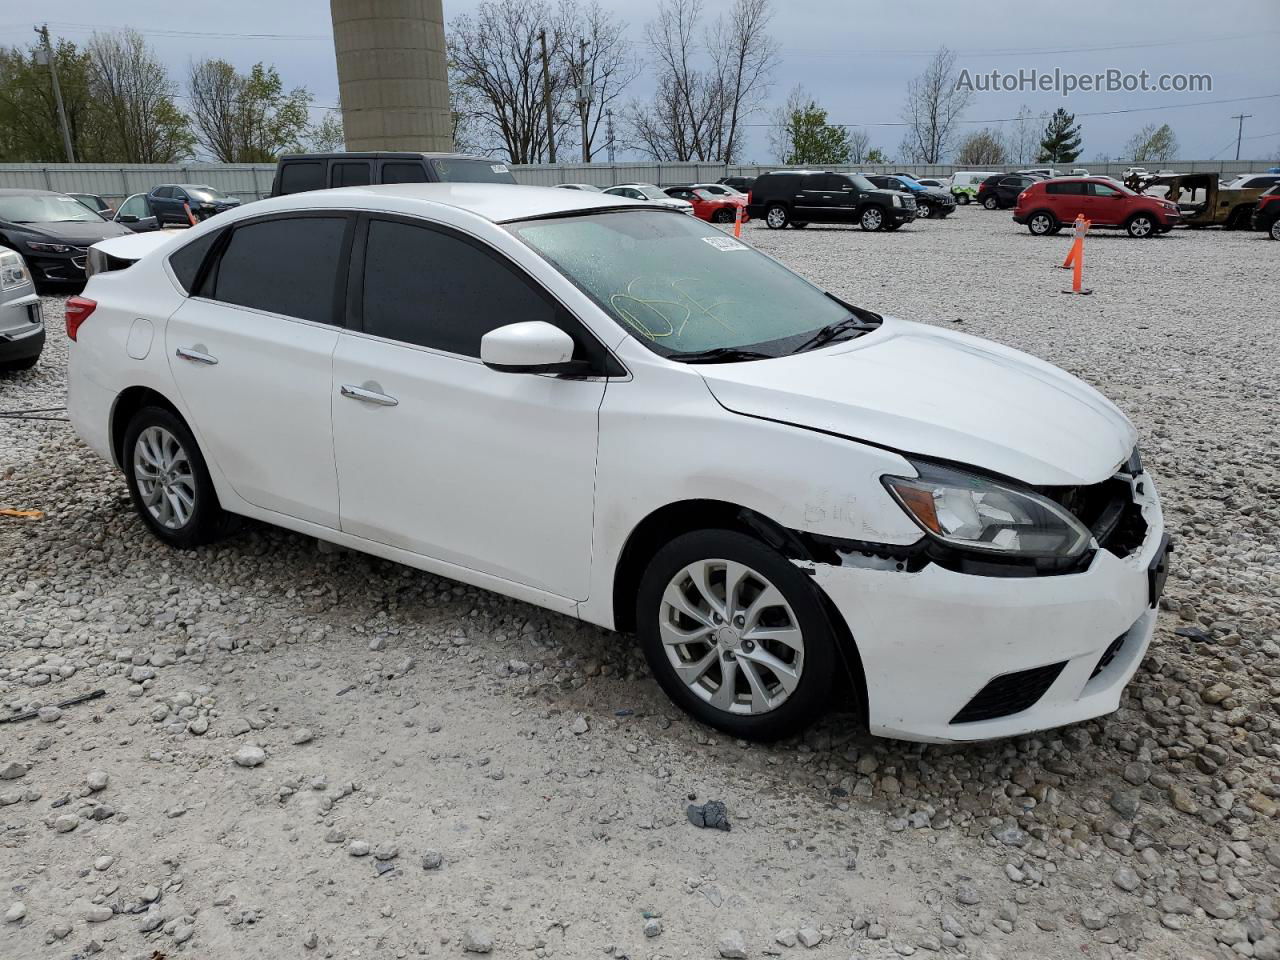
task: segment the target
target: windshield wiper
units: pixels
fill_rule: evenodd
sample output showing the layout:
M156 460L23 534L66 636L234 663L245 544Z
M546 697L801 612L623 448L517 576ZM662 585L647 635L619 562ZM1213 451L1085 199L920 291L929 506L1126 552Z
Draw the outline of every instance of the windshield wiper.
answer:
M851 332L864 333L876 329L877 325L869 323L862 318L854 315L850 315L842 320L827 325L819 330L809 339L794 349L791 353L795 354L818 348L834 341L846 333Z
M734 347L719 347L697 352L673 354L668 358L676 361L686 363L722 363L768 359L772 359L775 355Z

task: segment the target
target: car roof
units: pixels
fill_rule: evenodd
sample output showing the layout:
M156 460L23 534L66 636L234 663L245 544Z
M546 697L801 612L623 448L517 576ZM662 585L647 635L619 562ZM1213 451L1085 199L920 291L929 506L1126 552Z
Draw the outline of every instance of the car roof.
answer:
M463 210L494 223L568 215L599 210L629 208L652 211L655 206L642 201L594 192L502 183L440 182L363 186L302 192L263 200L238 208L249 217L275 212L333 207L353 209L388 210L393 206L397 212L429 212L434 204Z
M27 196L36 195L59 196L67 196L61 192L32 188L0 188L0 196Z
M280 156L279 161L338 159L382 159L439 158L476 160L493 163L503 163L507 162L476 154L452 152L410 151L365 151L359 152L308 153L286 154Z

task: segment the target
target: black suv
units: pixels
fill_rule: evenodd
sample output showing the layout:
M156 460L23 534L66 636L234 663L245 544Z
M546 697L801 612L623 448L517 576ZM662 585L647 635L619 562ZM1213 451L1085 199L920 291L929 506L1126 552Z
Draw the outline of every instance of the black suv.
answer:
M1026 174L995 174L983 181L979 188L976 200L989 210L1014 207L1021 192L1041 178Z
M357 152L351 153L285 155L279 159L270 195L274 197L319 189L380 184L435 182L475 182L516 184L516 180L505 163L478 156L449 153L389 152Z
M757 178L748 176L726 176L718 179L717 182L731 187L744 193L750 190L753 184Z
M928 187L905 175L894 174L892 175L867 175L867 179L878 187L910 194L916 201L919 218L945 218L956 210L956 200L948 191L933 187Z
M770 229L781 229L789 224L797 228L807 226L809 222L859 224L864 231L893 230L915 219L917 212L916 201L909 195L878 188L862 175L815 171L779 171L762 174L753 182L747 210L750 218L762 217Z

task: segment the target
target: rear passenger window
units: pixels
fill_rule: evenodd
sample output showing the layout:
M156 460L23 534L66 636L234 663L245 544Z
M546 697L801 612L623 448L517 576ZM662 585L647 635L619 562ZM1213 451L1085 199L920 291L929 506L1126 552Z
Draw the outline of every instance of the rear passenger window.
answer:
M348 221L345 217L292 217L261 221L236 227L217 264L211 298L222 302L322 323L334 323L336 286L345 271L342 267L343 243Z
M280 194L287 194L324 189L324 163L316 161L304 161L302 162L287 162L283 164L280 173Z
M1077 182L1067 182L1063 183L1051 182L1045 185L1045 190L1048 194L1071 195L1083 195L1086 191L1086 184Z
M381 183L386 184L413 183L427 182L425 170L422 163L398 162L384 162L382 166L382 174Z
M222 234L223 230L213 230L189 242L169 256L169 264L183 289L189 294L193 292L201 267L209 252Z
M340 187L368 185L371 181L370 162L355 162L347 161L333 163L331 171L331 187Z
M556 310L551 302L512 267L493 254L449 232L386 220L372 220L369 225L363 287L363 329L367 333L397 341L479 358L481 336L495 328L518 321L542 320L556 324Z

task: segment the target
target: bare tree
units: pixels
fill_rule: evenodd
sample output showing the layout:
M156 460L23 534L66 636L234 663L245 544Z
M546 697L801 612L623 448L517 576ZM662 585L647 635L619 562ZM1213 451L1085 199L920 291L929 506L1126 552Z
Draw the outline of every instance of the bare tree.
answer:
M595 156L597 139L601 134L607 111L619 100L626 88L638 75L640 68L625 37L626 24L603 9L596 0L591 0L584 8L575 0L561 0L557 16L555 55L570 87L568 91L578 122L582 161L591 162Z
M314 124L309 127L306 134L306 146L308 151L324 153L345 152L345 131L341 111L325 109L319 123Z
M1018 108L1017 117L1004 138L1008 162L1016 164L1028 164L1034 162L1038 154L1040 137L1046 116L1043 112L1040 116L1035 115L1029 105L1023 104Z
M1006 146L998 132L987 128L967 134L960 142L956 151L955 160L957 165L980 168L1007 163L1008 157Z
M868 133L862 129L848 128L849 162L856 164L865 163L870 149L870 138Z
M914 162L939 163L950 151L960 118L972 99L972 90L957 86L954 52L944 46L939 49L923 72L908 83L907 98L902 115L907 124L907 130L901 145L904 158Z
M235 163L272 162L281 151L299 146L309 127L310 92L300 87L286 93L276 68L257 63L246 74L239 74L232 65L220 59L209 59L190 65L188 89L196 137L201 146L217 161Z
M98 108L94 113L99 141L106 152L123 163L171 163L191 155L194 141L186 118L173 102L174 89L165 66L155 57L141 34L130 28L118 32L93 35L86 48L89 93Z
M778 58L780 46L768 29L772 18L769 0L737 0L728 16L719 18L708 33L706 42L711 58L724 114L717 144L717 160L727 163L736 162L740 147L740 124L757 108L762 97L767 93Z
M499 142L513 163L537 163L548 157L547 127L539 33L548 30L548 51L561 46L554 35L552 10L545 0L485 0L473 15L462 14L451 21L448 32L450 58L457 84L470 94L476 136ZM557 57L552 60L550 71L552 125L557 145L565 145L571 120L570 81Z
M767 0L738 0L731 12L697 37L703 9L702 0L661 0L656 18L645 29L657 76L657 91L648 103L631 102L626 113L635 147L658 160L687 160L732 162L740 148L743 123L767 92L778 49L767 28L771 14Z
M1178 151L1177 139L1169 124L1164 124L1158 127L1154 124L1149 124L1137 131L1126 144L1123 150L1123 156L1135 162L1167 162L1175 159Z

